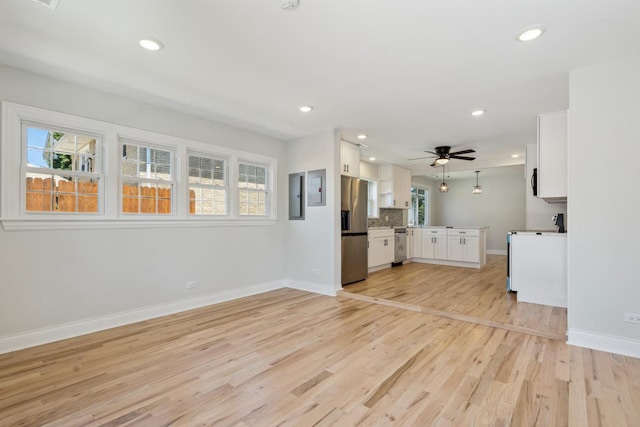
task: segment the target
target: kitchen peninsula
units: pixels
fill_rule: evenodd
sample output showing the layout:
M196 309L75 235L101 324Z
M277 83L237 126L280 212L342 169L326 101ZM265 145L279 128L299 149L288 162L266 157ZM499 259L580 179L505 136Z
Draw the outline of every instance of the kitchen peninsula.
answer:
M414 262L473 268L482 268L486 263L486 231L488 227L469 226L461 227L427 226L423 227L408 227L407 245L408 259Z

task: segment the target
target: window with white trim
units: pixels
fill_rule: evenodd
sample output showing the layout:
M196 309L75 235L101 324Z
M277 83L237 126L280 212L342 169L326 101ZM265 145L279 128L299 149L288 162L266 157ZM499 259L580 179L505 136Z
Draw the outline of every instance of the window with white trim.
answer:
M102 178L99 172L101 160L99 153L101 138L76 131L34 123L23 123L22 128L23 147L25 148L25 154L22 158L24 210L30 212L64 214L77 213L86 213L95 214L101 211L99 194L101 189Z
M228 215L228 185L226 173L226 160L208 155L196 153L189 153L188 162L189 214L197 216L218 215Z
M121 171L122 175L121 188L122 213L127 214L165 215L172 214L173 198L175 184L173 163L174 151L165 150L135 142L125 141L122 146L122 152Z
M379 214L377 203L378 194L377 189L377 180L368 180L368 205L367 203L368 218L378 218Z
M269 207L270 191L267 170L267 166L240 162L238 172L238 214L242 216L269 216Z
M200 142L38 108L2 101L2 140L0 146L0 221L5 230L83 229L100 228L150 228L169 225L176 226L222 226L248 224L274 224L277 218L276 197L277 158L216 145L211 142Z

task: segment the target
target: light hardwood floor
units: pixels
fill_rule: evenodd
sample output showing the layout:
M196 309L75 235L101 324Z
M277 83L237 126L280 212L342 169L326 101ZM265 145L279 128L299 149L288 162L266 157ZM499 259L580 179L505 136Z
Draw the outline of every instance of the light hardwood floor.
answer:
M391 425L414 426L640 426L640 360L569 346L557 340L350 299L328 297L295 290L284 289L20 351L0 356L0 425L105 426L197 426L352 426Z
M516 293L506 293L506 256L488 255L486 265L481 269L475 269L416 263L409 263L402 266L371 273L367 280L346 286L340 296L350 297L372 302L384 303L406 309L513 330L566 341L567 313L565 308L518 302Z

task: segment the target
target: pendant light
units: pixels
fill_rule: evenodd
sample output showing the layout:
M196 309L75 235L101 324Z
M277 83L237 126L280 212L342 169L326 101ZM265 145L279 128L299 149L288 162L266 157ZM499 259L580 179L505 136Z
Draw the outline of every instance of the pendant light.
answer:
M478 183L478 175L480 171L475 171L476 175L476 184L473 188L472 194L482 194L482 188Z
M445 181L445 169L444 165L442 166L443 170L443 181L440 185L439 190L441 192L448 192L448 186Z

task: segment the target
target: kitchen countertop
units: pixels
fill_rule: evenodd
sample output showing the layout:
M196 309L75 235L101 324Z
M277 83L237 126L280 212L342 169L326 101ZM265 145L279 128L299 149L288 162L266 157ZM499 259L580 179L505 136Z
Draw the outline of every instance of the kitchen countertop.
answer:
M558 236L565 236L567 235L566 231L565 233L560 233L554 230L514 230L510 231L511 234L522 235L541 235L545 236L549 235Z
M443 229L476 229L481 230L490 228L487 226L416 226L410 226L407 228L422 228Z

